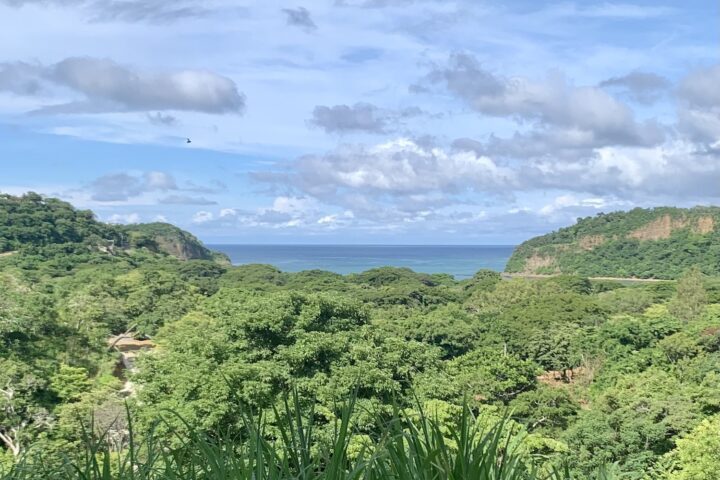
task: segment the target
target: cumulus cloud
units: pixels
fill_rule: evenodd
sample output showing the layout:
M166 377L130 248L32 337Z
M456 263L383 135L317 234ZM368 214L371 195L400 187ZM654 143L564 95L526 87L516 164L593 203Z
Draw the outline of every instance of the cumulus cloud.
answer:
M343 105L338 105L330 107L326 106L316 106L313 112L311 123L322 128L329 133L359 132L378 133L386 133L388 119L376 106L366 103L358 103L353 106Z
M26 93L32 93L33 89L27 89L27 85L45 85L64 88L82 96L82 99L40 108L39 113L99 113L103 112L184 110L215 114L230 113L243 113L245 106L245 98L231 79L208 71L190 70L171 72L153 72L139 71L118 64L110 60L86 57L72 57L51 65L30 64L21 62L0 64L0 88L18 93L18 86L26 86Z
M618 89L634 100L645 104L649 104L658 100L664 92L668 90L670 86L669 80L657 74L644 72L632 72L624 76L612 77L601 82L598 86L603 87Z
M207 223L213 220L214 216L212 212L204 211L199 211L194 214L192 218L192 222L198 224L202 224Z
M310 124L321 128L328 133L360 133L383 134L396 130L402 120L408 118L421 115L422 111L415 106L397 111L382 109L370 103L359 102L353 105L316 106L313 111Z
M281 10L286 16L287 25L301 28L307 32L311 32L317 30L317 26L312 19L309 10L301 6L296 8L285 8Z
M524 137L520 136L514 139L498 140L497 146L491 142L478 142L467 138L455 140L452 149L461 151L468 150L480 155L506 154L535 153L537 157L515 162L512 168L517 174L519 191L554 189L576 192L588 192L598 196L610 195L623 199L636 201L651 198L661 202L669 201L674 202L678 197L698 201L720 198L720 153L717 149L705 148L688 138L679 138L654 147L610 146L587 150L559 150L553 155L540 155L546 147L542 144L532 147L531 142L523 143Z
M127 214L112 214L105 220L109 223L114 224L133 224L140 223L141 218L139 214L135 213L129 213Z
M247 227L269 229L279 229L325 225L329 222L317 222L322 216L319 203L313 198L301 196L281 196L275 197L271 205L251 211L232 208L222 208L215 212L209 211L197 212L193 218L194 223L201 223L210 228L234 228ZM337 216L339 223L344 219L351 218L352 214L343 213Z
M700 152L695 144L682 141L678 141L657 147L609 147L598 149L591 157L567 161L549 159L537 160L522 166L522 183L526 189L548 189L552 188L576 192L588 192L598 195L609 195L628 200L638 200L652 198L660 200L683 198L698 201L720 198L720 152Z
M271 175L263 173L253 175L257 180L276 183L327 204L357 213L359 217L390 221L396 221L414 217L424 210L446 207L463 195L472 192L480 192L503 196L506 189L512 190L517 180L517 173L484 157L471 152L449 152L427 145L421 145L411 140L401 138L374 146L354 145L345 145L323 155L309 155L301 157L293 163L289 170Z
M333 193L345 189L372 191L380 193L401 194L432 192L456 192L469 188L500 188L513 182L513 174L486 157L481 157L469 152L449 154L440 149L425 148L408 139L399 139L371 147L359 146L346 146L324 155L309 155L300 158L295 165L299 182L307 191L318 193L324 192Z
M664 138L664 132L658 124L652 121L638 122L630 108L599 88L570 85L565 78L559 75L549 75L543 82L535 82L522 78L506 78L485 69L474 56L467 54L456 54L451 56L448 65L435 67L413 90L423 92L439 85L475 110L485 115L510 118L533 123L541 130L560 129L560 134L556 137L561 139L568 133L586 138L589 146L614 145L636 145L649 146L661 143Z
M720 143L720 88L720 65L715 65L691 72L681 82L678 88L678 96L680 100L680 105L678 115L680 129L696 141L708 143L717 147Z
M261 181L279 183L283 188L318 200L322 204L353 211L356 219L366 219L377 223L438 222L476 222L479 218L475 207L460 215L456 210L463 205L474 205L480 199L497 205L498 201L511 204L520 196L551 191L567 192L553 203L535 206L537 212L547 215L570 211L570 207L584 210L624 206L648 201L662 202L680 195L686 200L701 201L720 198L720 152L700 152L692 142L680 140L653 147L633 146L608 146L589 151L585 156L549 157L545 156L521 161L501 161L473 150L471 141L459 142L451 149L419 144L406 138L371 146L346 145L322 155L310 155L299 158L285 171L271 175L254 175ZM267 215L282 221L289 221L282 208L275 208ZM333 214L326 213L316 220L320 224L331 223Z
M578 196L571 194L566 194L555 197L550 203L548 203L538 210L539 215L550 216L554 215L559 212L563 212L569 209L584 208L592 208L596 210L600 210L611 205L606 199L601 197L579 198Z

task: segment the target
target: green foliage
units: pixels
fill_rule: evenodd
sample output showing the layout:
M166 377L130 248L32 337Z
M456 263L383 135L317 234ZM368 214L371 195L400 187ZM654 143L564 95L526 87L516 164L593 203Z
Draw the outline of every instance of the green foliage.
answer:
M471 395L478 400L491 402L495 401L508 402L520 394L535 388L537 382L536 377L541 371L536 364L528 360L522 360L513 355L500 352L484 352L478 350L457 358L450 363L449 371L463 395Z
M559 434L574 422L579 410L579 406L566 389L543 386L521 393L510 403L513 418L528 426L529 431L538 431L550 434Z
M398 322L399 331L395 333L442 348L444 358L449 359L467 353L477 345L483 332L482 326L473 315L455 304L451 304L433 310L424 315L412 317L408 321Z
M14 251L30 247L40 247L56 244L94 242L102 243L109 242L119 242L118 232L110 226L96 221L92 212L75 210L70 204L56 199L48 199L34 193L29 193L21 197L0 194L0 252Z
M0 194L0 253L22 251L45 260L52 258L56 261L62 261L65 255L79 253L89 256L93 254L116 255L126 248L147 250L154 253L169 255L181 259L201 259L230 263L226 258L205 248L199 240L189 233L169 224L157 223L126 226L109 225L96 220L92 212L77 210L67 203L56 199L46 198L35 193L29 193L19 197Z
M516 249L506 267L507 272L548 273L561 273L600 277L604 276L672 279L677 278L693 266L700 265L705 274L720 275L720 232L715 227L720 219L720 209L716 207L697 207L690 209L661 207L652 209L635 209L625 212L602 213L595 216L579 219L575 225L526 241ZM532 258L544 260L538 263L528 262Z
M519 249L520 254L567 252L558 264L571 274L548 278L504 280L497 272L481 271L467 281L387 267L347 276L315 270L289 274L267 265L231 266L197 248L197 239L166 224L121 227L105 225L63 203L30 194L22 198L3 196L0 208L2 248L15 253L0 255L0 465L14 466L8 479L43 478L193 479L242 478L252 470L257 478L541 478L558 466L563 478L594 479L596 471L653 478L700 478L714 468L713 451L705 448L720 411L720 279L706 276L716 267L705 263L673 282L632 283L586 278L616 265L635 275L657 275L648 268L668 265L662 276L677 277L688 268L677 258L712 258L712 243L701 253L695 243L715 235L695 233L697 219L715 215L712 210L635 212L583 220L573 232L562 231ZM667 239L641 240L626 235L666 215L679 226ZM572 248L582 237L612 233L603 244L585 241L582 253ZM133 449L123 403L126 401L136 428ZM123 334L143 342L126 341L120 352L113 336ZM297 392L290 408L283 399L287 391ZM665 249L662 262L647 247ZM352 408L341 407L352 398Z
M463 285L467 291L492 291L502 280L500 273L490 270L484 269L475 273L473 277Z
M716 416L704 420L686 436L677 441L677 449L673 452L673 456L676 460L676 471L668 477L672 480L714 480L720 470L720 417Z
M79 400L83 393L87 392L90 388L90 383L86 369L74 367L66 365L61 365L59 369L51 379L51 385L52 389L62 401L69 402L73 402Z
M703 314L707 301L707 294L704 285L704 276L699 269L695 267L687 272L677 281L676 294L668 305L669 312L678 318L686 322L695 320Z
M640 314L656 302L653 294L645 288L636 286L631 288L622 288L601 292L597 297L597 304L606 311L614 314L626 312L627 313Z
M250 264L236 267L229 269L221 279L221 285L229 287L241 287L247 289L261 290L263 291L274 290L286 283L286 275L276 268L269 265Z
M296 397L293 402L284 401L275 412L280 421L278 429L244 409L235 413L245 427L240 435L208 435L201 431L189 430L182 445L174 445L158 433L158 426L177 414L168 411L148 430L139 432L129 416L125 424L128 432L127 447L117 452L117 444L110 431L97 435L86 433L80 448L65 455L60 462L52 463L39 452L31 452L0 476L1 480L28 480L38 478L53 480L85 479L90 480L205 480L238 479L256 480L296 478L306 480L376 479L521 480L572 480L570 473L543 462L543 458L532 453L538 439L526 433L513 422L501 416L474 415L467 405L450 409L442 405L427 406L414 411L396 410L385 420L378 419L378 429L385 434L374 439L355 430L351 422L357 408L352 398L340 406L332 436L319 448L315 448L318 431L313 428L312 413L307 416ZM612 479L602 470L588 479L607 480Z

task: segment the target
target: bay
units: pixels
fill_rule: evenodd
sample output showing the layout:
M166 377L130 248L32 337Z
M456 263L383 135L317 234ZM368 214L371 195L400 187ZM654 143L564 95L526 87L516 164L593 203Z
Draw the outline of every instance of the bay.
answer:
M448 273L459 279L469 278L480 269L503 270L515 247L506 245L244 245L215 244L207 247L228 255L234 265L259 263L272 265L283 271L292 272L315 269L330 271L342 274L357 273L382 266L407 267L417 272L430 273Z

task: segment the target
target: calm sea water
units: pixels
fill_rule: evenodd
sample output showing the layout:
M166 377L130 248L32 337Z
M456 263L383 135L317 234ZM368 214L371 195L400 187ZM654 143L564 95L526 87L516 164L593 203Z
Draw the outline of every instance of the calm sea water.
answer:
M430 273L449 273L460 279L471 277L475 272L481 269L503 270L515 246L410 246L388 245L207 245L212 249L227 254L235 265L254 263L271 264L283 271L294 272L313 269L319 269L344 274L361 272L372 268L384 266L407 267L419 272Z

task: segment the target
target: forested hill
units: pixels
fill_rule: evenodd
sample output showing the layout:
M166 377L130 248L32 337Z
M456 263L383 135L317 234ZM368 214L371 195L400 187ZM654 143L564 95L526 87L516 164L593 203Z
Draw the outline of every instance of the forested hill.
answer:
M169 224L157 223L124 226L107 224L97 220L91 211L75 209L72 205L57 199L47 198L35 193L29 193L22 196L15 196L0 194L0 255L22 250L36 252L48 257L59 252L97 251L110 254L135 249L144 249L154 253L171 255L183 260L192 259L212 260L220 257L206 248L200 241L191 234Z
M508 273L547 274L561 273L594 276L629 277L675 279L690 267L698 265L705 273L715 275L720 274L720 237L718 230L720 219L720 207L696 207L689 209L661 207L652 209L637 208L627 212L617 212L579 219L575 225L526 241L517 248L505 268Z
M659 480L718 480L717 433L720 427L720 280L691 269L676 281L635 283L594 280L568 275L534 279L503 279L498 272L479 271L470 279L385 267L345 276L325 271L282 272L269 265L224 265L205 259L177 260L206 254L193 236L166 224L123 227L105 224L61 201L30 194L23 197L0 196L0 434L0 480L160 480L304 478L328 479L361 478L460 478L510 480L592 480L616 478ZM715 210L664 210L600 216L520 248L541 248L544 240L556 254L595 238L592 253L620 242L658 245L670 258L683 250L713 251Z

